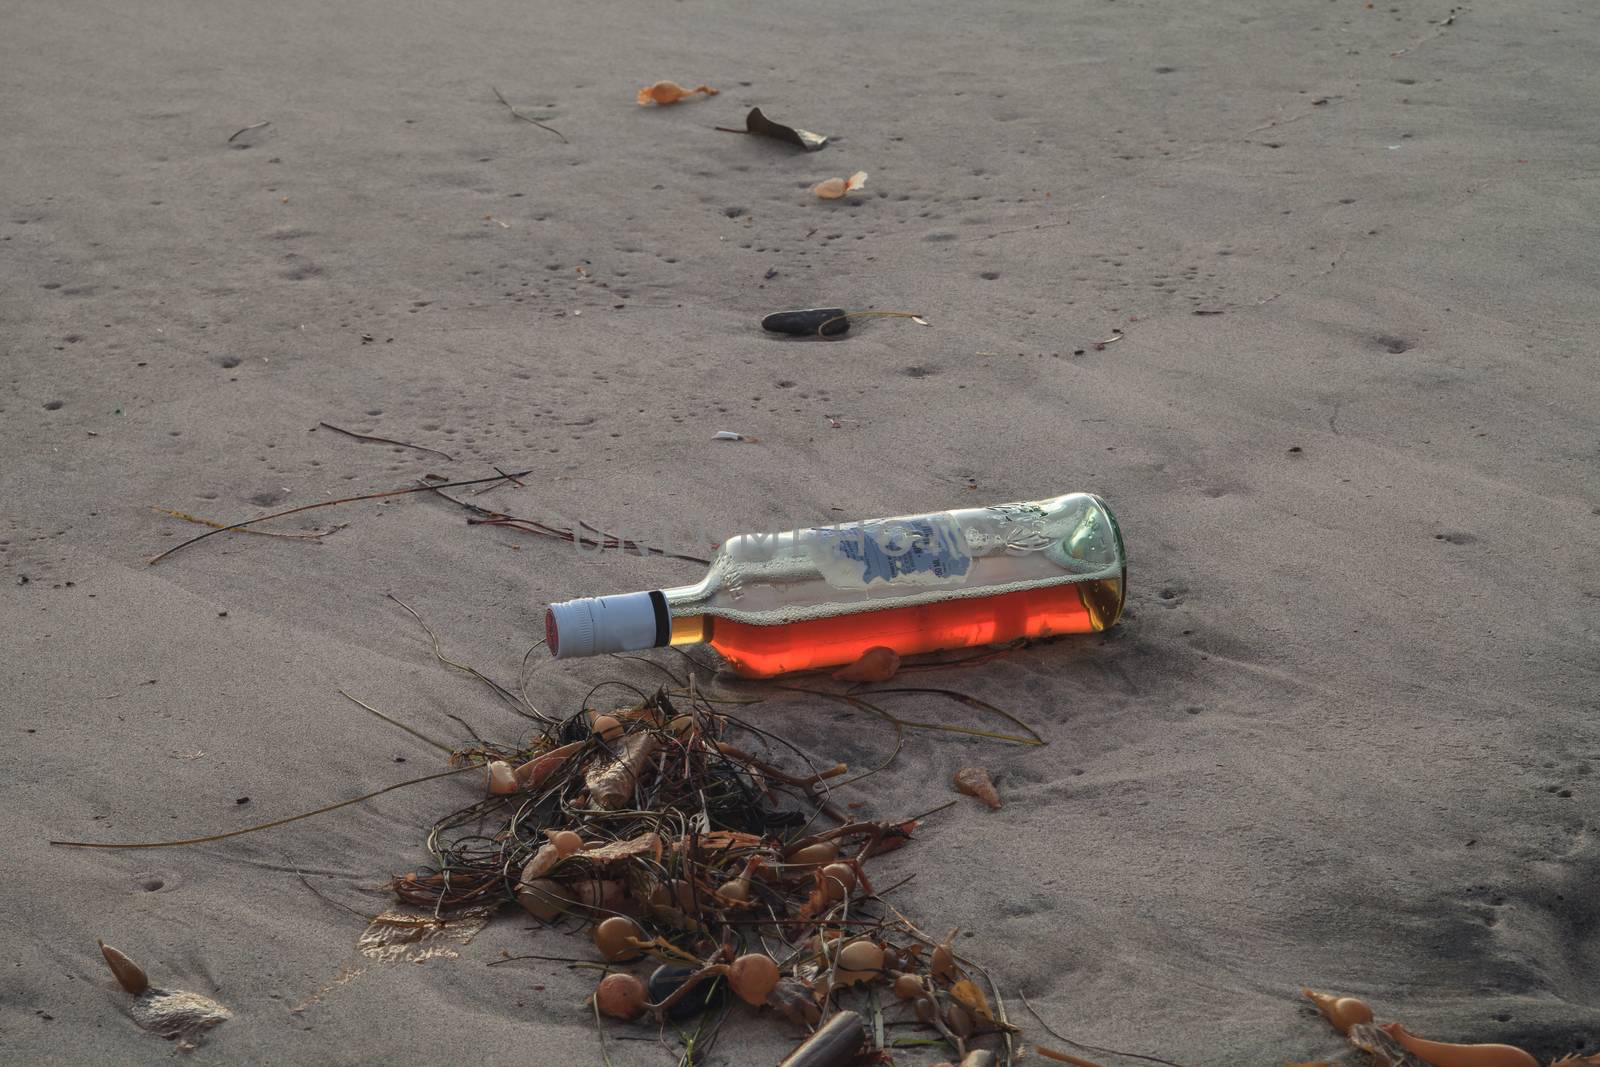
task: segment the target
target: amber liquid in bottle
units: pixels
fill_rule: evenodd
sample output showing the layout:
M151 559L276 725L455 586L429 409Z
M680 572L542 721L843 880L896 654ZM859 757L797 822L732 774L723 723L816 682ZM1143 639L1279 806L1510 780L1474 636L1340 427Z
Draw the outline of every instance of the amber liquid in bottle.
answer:
M1098 632L1115 622L1121 611L1125 581L1119 577L1030 589L986 597L959 599L774 625L756 625L708 616L693 616L673 620L672 645L708 643L736 673L750 678L849 664L873 647L889 647L903 656L938 650L1007 643L1015 639Z

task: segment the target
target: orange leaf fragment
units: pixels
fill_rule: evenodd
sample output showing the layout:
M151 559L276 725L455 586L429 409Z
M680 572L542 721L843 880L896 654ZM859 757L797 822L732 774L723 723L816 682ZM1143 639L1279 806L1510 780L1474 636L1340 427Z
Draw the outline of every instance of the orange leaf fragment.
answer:
M515 769L514 774L517 789L528 790L537 789L569 759L583 748L586 743L580 741L558 747L533 758Z
M877 646L868 649L854 662L832 673L834 679L852 682L883 682L893 677L900 667L900 657L893 649L883 646Z
M838 199L863 187L868 177L868 173L864 171L857 171L847 179L841 178L833 178L827 179L813 186L812 190L819 198L828 199Z
M709 96L717 95L719 90L703 84L692 89L688 89L673 82L663 80L639 90L635 98L639 106L647 106L652 103L660 107L674 105L697 93Z
M998 810L1003 805L987 771L980 767L966 767L955 773L953 781L956 789L961 793L978 798L992 809Z
M985 1023L994 1023L994 1015L985 995L979 987L969 979L963 978L955 983L949 991L951 995Z

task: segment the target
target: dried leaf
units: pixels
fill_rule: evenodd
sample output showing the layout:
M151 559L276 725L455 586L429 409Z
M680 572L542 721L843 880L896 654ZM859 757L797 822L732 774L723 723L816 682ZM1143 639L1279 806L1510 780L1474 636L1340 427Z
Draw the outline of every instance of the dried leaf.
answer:
M953 779L955 787L961 793L978 798L992 809L998 810L1002 806L1000 798L987 771L980 767L967 767L956 772Z
M837 680L852 682L871 683L887 681L896 674L900 666L900 657L893 649L883 646L877 646L868 649L854 662L834 672L831 676Z
M878 824L883 828L883 832L876 842L863 854L862 858L880 855L899 849L907 843L921 824L921 819L910 819L894 824Z
M813 186L811 191L821 199L838 199L863 187L868 176L866 171L857 171L847 179L839 178L833 178L827 179Z
M993 1024L994 1015L982 990L969 979L963 978L955 983L948 992L983 1022Z
M607 843L593 848L587 848L575 854L573 858L580 858L600 866L648 855L654 863L660 863L663 847L660 837L655 832L647 832L631 839Z
M373 917L357 941L357 947L362 956L383 963L411 962L417 964L436 957L459 958L459 953L453 949L428 943L440 941L466 945L488 924L488 912L473 912L450 918L442 918L427 914L389 911Z
M639 90L636 96L636 100L639 106L647 106L652 103L659 107L674 105L697 93L709 96L717 95L719 90L703 84L692 89L688 89L673 82L664 80Z
M806 151L815 151L824 146L828 139L826 136L778 123L768 119L757 106L751 110L747 116L745 130L740 130L723 127L716 127L724 132L746 133L754 135L769 137L798 147Z
M765 839L758 835L736 831L717 830L708 833L696 835L691 839L679 838L673 844L674 851L681 853L687 849L691 841L696 852L703 853L742 848L756 848L764 846Z

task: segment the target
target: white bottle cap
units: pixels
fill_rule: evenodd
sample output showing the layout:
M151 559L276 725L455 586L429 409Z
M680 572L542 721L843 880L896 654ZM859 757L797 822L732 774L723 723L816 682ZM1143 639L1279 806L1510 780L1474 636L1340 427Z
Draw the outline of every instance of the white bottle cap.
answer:
M669 645L671 635L670 613L664 596L658 591L652 591L573 600L549 605L546 617L546 639L554 658L590 656L613 652L630 651Z

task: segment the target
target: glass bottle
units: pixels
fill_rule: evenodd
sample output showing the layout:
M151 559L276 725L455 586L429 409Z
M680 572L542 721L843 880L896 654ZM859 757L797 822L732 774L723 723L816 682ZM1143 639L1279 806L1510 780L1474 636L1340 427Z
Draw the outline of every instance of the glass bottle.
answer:
M1107 629L1120 617L1125 595L1126 563L1120 531L1104 500L1092 494L1074 493L1043 500L733 537L723 543L703 580L688 586L552 603L546 614L547 641L554 656L564 658L671 645L708 644L740 675L756 677L848 664L872 646L887 646L902 655Z

